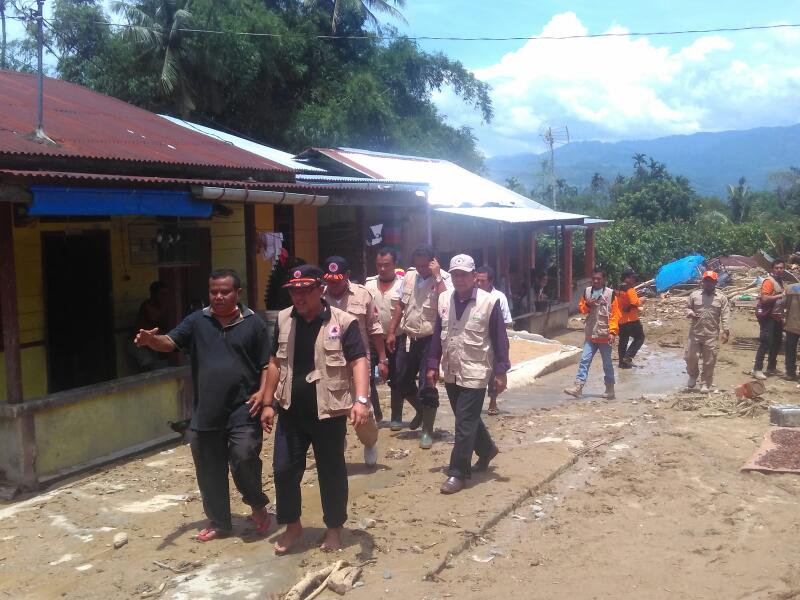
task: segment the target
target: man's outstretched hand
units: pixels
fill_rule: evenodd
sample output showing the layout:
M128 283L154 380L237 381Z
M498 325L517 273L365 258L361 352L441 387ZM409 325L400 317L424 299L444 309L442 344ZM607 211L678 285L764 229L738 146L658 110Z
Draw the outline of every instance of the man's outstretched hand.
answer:
M140 329L136 335L134 341L135 345L139 347L150 347L152 342L155 338L158 333L159 328L157 327L150 330Z

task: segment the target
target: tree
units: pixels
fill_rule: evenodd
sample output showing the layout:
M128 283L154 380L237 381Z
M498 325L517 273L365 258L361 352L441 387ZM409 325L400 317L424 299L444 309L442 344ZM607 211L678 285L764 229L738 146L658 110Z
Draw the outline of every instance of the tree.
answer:
M330 13L331 33L336 34L347 11L355 14L379 35L383 34L380 21L375 13L377 12L385 14L403 23L407 23L399 8L405 7L405 0L306 0L306 4L313 8L321 7Z
M748 187L746 181L745 177L741 177L736 186L728 184L729 205L732 222L737 224L748 221L751 207Z
M518 178L512 176L506 179L505 187L521 195L527 196L528 195L523 184L519 180Z
M8 69L7 56L7 40L6 17L6 9L8 4L7 0L0 0L0 69Z
M187 74L187 58L183 43L187 33L181 30L193 27L194 18L190 8L191 0L144 0L134 3L127 0L114 0L111 4L112 10L126 19L129 27L125 30L141 49L157 58L160 65L159 80L163 94L168 97L174 97L180 112L185 116L195 107L191 83Z

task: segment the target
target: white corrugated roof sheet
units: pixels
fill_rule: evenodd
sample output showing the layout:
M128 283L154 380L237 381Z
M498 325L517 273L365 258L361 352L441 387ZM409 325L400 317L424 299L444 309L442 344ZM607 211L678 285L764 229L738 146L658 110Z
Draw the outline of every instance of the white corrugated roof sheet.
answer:
M560 212L547 208L542 209L530 207L504 207L486 206L479 207L436 208L437 212L453 214L508 223L562 223L566 221L571 221L576 224L583 224L585 216L581 215Z
M429 204L436 207L485 206L525 207L546 210L550 209L502 186L469 171L449 161L408 156L379 153L347 148L332 149L333 154L343 158L348 165L363 172L366 176L374 176L393 181L416 182L424 182L429 184L428 197Z
M291 169L313 173L325 173L325 170L295 161L292 154L218 130L167 115L158 115L174 123L230 144L235 147L265 158Z

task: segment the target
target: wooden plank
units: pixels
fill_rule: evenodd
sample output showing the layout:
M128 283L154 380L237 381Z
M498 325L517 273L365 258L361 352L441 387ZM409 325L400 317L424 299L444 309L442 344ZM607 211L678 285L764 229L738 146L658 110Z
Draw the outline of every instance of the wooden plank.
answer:
M18 310L15 259L13 232L13 205L9 203L0 203L0 281L4 282L5 289L0 296L0 313L2 317L3 345L6 376L7 400L8 404L17 404L23 402L23 394L20 349L20 335L18 319Z
M247 301L247 305L251 307L257 307L258 301L258 280L256 262L256 242L257 238L255 208L252 204L247 204L244 209L245 249L246 285Z

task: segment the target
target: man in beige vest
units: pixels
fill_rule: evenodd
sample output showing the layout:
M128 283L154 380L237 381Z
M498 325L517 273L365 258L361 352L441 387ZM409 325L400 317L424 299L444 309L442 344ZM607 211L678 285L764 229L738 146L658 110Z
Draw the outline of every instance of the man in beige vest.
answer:
M435 387L426 384L425 361L430 346L437 315L438 299L441 293L452 288L449 275L441 270L432 246L425 244L418 247L412 256L413 269L406 272L396 297L397 305L394 311L386 342L389 352L397 352L396 363L396 380L391 387L392 430L400 429L403 401L407 400L418 412L408 427L413 430L422 424L423 429L419 444L421 449L431 448L434 422L439 403L438 393Z
M374 303L372 295L364 286L350 282L350 266L342 256L331 256L324 261L325 269L324 279L326 286L323 298L331 306L344 311L356 318L364 347L369 350L371 339L376 348L379 359L381 376L385 378L388 371L383 335L377 308ZM373 405L370 417L370 426L375 432L375 443L364 447L364 459L366 466L376 466L378 457L377 440L377 424ZM367 439L371 442L373 436L369 435ZM364 439L363 430L359 439Z
M396 297L399 296L403 277L397 273L397 253L393 248L383 247L376 255L376 267L377 275L367 278L365 286L373 296L374 304L378 308L379 319L383 333L384 344L391 324L392 312L397 303ZM391 386L394 379L396 353L386 349L386 364L387 370L383 379ZM371 400L378 420L383 420L379 415L379 402L376 377L372 376L370 382L371 386L370 393ZM395 414L393 407L391 422L391 428L396 431L402 428L401 415ZM377 349L371 353L373 368L380 365Z
M454 290L442 293L438 300L438 314L426 368L428 386L435 387L438 378L440 365L443 372L446 391L455 417L455 441L448 470L448 478L440 488L442 494L451 494L462 491L473 470L482 471L488 469L490 461L497 455L498 450L481 418L481 413L489 382L494 379L494 388L499 395L507 385L506 373L510 367L508 339L499 302L495 297L477 287L474 261L470 256L462 254L451 259L450 269ZM478 457L477 464L470 466L473 451Z
M784 328L786 336L785 355L785 379L789 381L795 381L797 378L797 364L796 360L797 356L798 340L800 340L800 284L795 284L786 287L784 308L785 312L785 321Z
M271 432L278 412L273 461L278 523L286 524L286 529L276 540L275 553L287 553L301 536L303 530L300 519L302 506L301 483L306 467L306 456L309 446L313 447L326 532L322 546L325 551L342 549L341 530L347 519L348 485L344 450L348 416L357 432L369 423L368 368L366 353L356 318L323 301L323 272L317 266L304 265L294 270L287 285L294 306L280 311L275 329L273 347L264 387L264 406L261 412L261 424L265 431Z
M585 289L579 301L579 313L586 315L584 347L575 382L572 387L564 389L564 393L579 398L587 380L590 367L595 354L600 351L604 373L605 392L600 396L605 399L615 399L615 378L613 366L612 350L618 331L618 325L620 314L619 305L613 289L606 286L606 274L604 268L596 266L592 272L592 285Z
M698 356L702 356L703 367L701 393L711 392L714 372L718 354L720 334L724 344L729 341L730 321L730 306L727 296L716 289L718 274L713 271L705 271L702 280L702 289L693 291L687 299L686 315L690 322L689 337L685 355L688 378L687 388L693 391L700 375Z

